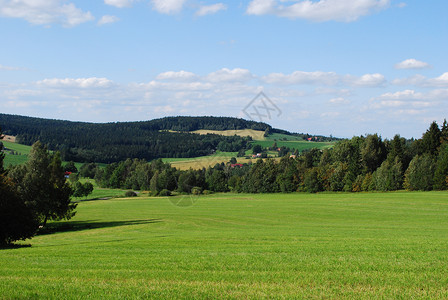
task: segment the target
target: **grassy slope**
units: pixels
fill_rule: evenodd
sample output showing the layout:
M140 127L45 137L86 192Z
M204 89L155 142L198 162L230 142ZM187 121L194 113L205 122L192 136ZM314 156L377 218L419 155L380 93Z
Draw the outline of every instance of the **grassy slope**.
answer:
M19 144L8 141L1 140L2 144L3 143L4 147L10 150L14 150L16 152L20 154L16 155L12 155L8 153L8 150L6 153L4 162L5 166L6 167L10 165L16 165L21 164L27 161L28 159L28 154L30 153L31 147L29 146Z
M59 223L60 232L37 236L31 241L32 247L0 250L0 298L52 298L91 299L110 298L259 298L263 297L356 299L389 298L448 298L448 192L416 193L399 192L380 194L334 194L242 195L222 194L200 197L195 205L187 208L173 206L167 198L144 198L83 202L78 207L78 214L72 221Z
M275 142L279 148L283 146L287 147L301 151L314 148L320 149L324 149L333 147L334 146L334 142L310 142L302 140L298 141L255 141L254 144L258 144L262 146L263 147L272 147Z

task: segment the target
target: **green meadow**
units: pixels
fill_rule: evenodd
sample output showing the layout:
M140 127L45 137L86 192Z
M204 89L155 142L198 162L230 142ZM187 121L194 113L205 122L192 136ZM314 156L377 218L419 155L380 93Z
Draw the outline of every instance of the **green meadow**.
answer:
M216 194L194 198L178 196L171 198L136 197L79 202L76 215L72 220L50 223L41 234L12 248L0 249L0 299L73 299L208 298L231 299L235 298L388 299L448 299L448 192L396 192L392 193L310 194Z
M5 148L5 157L4 162L5 166L24 164L28 159L28 156L30 152L31 148L30 146L22 145L20 144L7 141L1 141L3 144ZM12 151L14 151L14 154L11 154Z

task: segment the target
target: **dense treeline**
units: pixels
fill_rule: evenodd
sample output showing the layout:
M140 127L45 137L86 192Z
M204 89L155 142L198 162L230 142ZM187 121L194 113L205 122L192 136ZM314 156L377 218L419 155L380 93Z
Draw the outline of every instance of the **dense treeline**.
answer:
M62 159L68 161L91 162L101 162L108 163L120 161L130 158L138 158L148 160L165 157L191 157L207 155L217 150L224 151L238 151L246 148L248 143L252 139L235 136L228 137L214 134L202 135L180 132L171 132L167 130L178 131L187 131L199 129L213 129L217 130L250 128L263 130L270 126L266 124L233 118L197 117L174 117L142 122L109 123L103 124L62 121L0 114L0 121L6 134L16 135L19 143L30 145L39 140L51 150L61 151Z
M392 140L384 140L376 134L356 137L338 142L334 148L323 150L314 149L298 156L286 155L278 162L271 159L264 160L260 159L253 164L241 166L229 163L221 164L201 170L180 171L157 159L150 163L140 160L129 160L108 165L105 169L97 169L93 173L94 165L90 164L83 167L103 187L150 190L154 194L168 194L173 192L188 193L205 191L224 192L228 191L254 193L305 191L309 192L332 191L347 191L351 192L370 191L389 191L402 189L415 190L446 190L448 183L448 126L445 120L441 129L434 121L421 139L407 140L397 135Z
M32 147L27 163L4 170L3 165L4 155L0 146L0 245L8 244L17 240L23 240L31 237L35 235L38 229L44 227L48 220L70 219L74 214L75 204L71 202L72 189L66 180L59 153L51 153L41 143L37 142Z

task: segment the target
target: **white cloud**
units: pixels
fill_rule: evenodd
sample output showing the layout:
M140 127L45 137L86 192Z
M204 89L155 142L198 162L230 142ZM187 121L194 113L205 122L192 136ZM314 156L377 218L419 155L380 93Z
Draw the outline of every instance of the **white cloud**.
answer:
M338 98L333 98L329 100L329 103L336 105L349 104L350 102L349 100L342 97L336 97Z
M186 83L184 82L162 82L154 80L148 83L144 84L139 84L136 86L141 87L144 89L153 90L179 91L186 90L186 91L209 90L213 88L212 84L208 83L200 82L198 81Z
M227 68L223 68L223 69L213 72L206 76L206 80L212 82L244 82L249 81L254 78L254 77L249 70L245 69L237 68L231 70Z
M105 15L98 21L98 25L101 26L107 24L109 24L117 22L120 20L118 17L109 15Z
M428 63L414 59L407 59L395 65L396 70L397 69L420 69L429 68L430 66Z
M333 72L326 72L318 71L312 72L296 71L288 75L281 73L272 73L266 76L262 77L262 80L267 83L272 84L290 85L299 84L312 84L335 85L340 82L340 76Z
M383 85L386 81L384 76L381 74L376 73L374 74L366 74L361 76L361 77L353 79L352 84L359 86L367 86L372 87Z
M20 70L22 69L17 67L5 66L0 64L0 70L7 71L15 71Z
M324 112L323 114L322 112L320 116L323 118L335 118L339 116L340 116L341 113L339 112Z
M444 101L448 99L448 90L435 90L424 93L422 92L417 92L414 90L406 90L402 91L385 93L381 95L370 100L370 108L376 109L387 108L402 108L406 110L411 110L428 108L440 104L440 101Z
M53 88L81 88L85 89L94 88L108 88L113 86L114 84L110 79L104 78L90 77L92 78L69 78L61 79L57 78L49 79L45 79L36 83L41 86L45 86Z
M120 8L127 7L131 7L134 0L104 0L105 5L106 4Z
M407 78L397 79L393 80L392 83L396 85L411 85L425 87L448 87L448 72L444 73L438 77L434 78L426 78L425 76L421 75L415 75Z
M428 79L428 84L429 86L440 87L448 87L448 72L446 72L440 76L436 78L430 79Z
M297 0L252 0L248 6L246 12L251 15L273 15L295 19L297 18L320 22L331 21L351 22L356 20L360 17L368 14L374 11L386 8L390 5L390 0L364 0L360 1L346 0L325 0L315 1L305 0L301 1ZM282 5L286 2L297 2L290 5Z
M209 5L202 5L196 13L197 16L203 16L207 15L214 14L222 10L226 10L227 8L227 6L225 4L221 3L215 3L217 4Z
M165 14L173 14L178 13L182 10L184 3L185 5L186 0L151 0L152 5L154 10L155 10L160 13Z
M340 75L334 72L328 72L316 71L312 72L296 71L290 74L274 73L262 77L263 81L270 84L293 85L301 85L310 84L331 86L344 84L348 85L370 87L383 85L385 83L385 79L383 75L378 73L372 74L366 74L359 77L351 75Z
M169 71L162 73L158 74L156 78L158 80L173 80L186 81L190 81L194 80L198 78L198 76L191 72L189 72L181 70L177 72L173 71Z
M64 3L67 1L55 0L0 0L0 15L4 17L19 18L26 19L29 23L37 25L48 25L54 23L61 24L66 27L71 27L90 21L94 20L94 18L90 12L85 12L78 8L72 3Z

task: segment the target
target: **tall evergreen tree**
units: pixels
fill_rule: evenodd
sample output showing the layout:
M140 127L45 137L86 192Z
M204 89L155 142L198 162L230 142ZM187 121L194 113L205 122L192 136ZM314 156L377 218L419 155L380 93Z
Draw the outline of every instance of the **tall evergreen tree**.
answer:
M8 174L16 184L19 195L38 218L43 226L50 220L70 219L75 213L76 204L72 203L70 198L72 191L66 180L59 153L50 154L46 147L39 142L36 142L31 149L28 162L24 165L15 168Z
M428 153L432 155L432 156L436 156L438 153L439 148L441 143L441 132L437 123L435 121L431 123L430 127L423 136L422 139L422 143L421 145L422 149L422 153Z
M30 238L34 235L38 227L38 222L31 210L26 206L23 200L19 197L12 181L5 176L3 165L4 155L2 151L3 146L0 142L0 245L9 244L15 241ZM0 140L3 138L0 127Z

